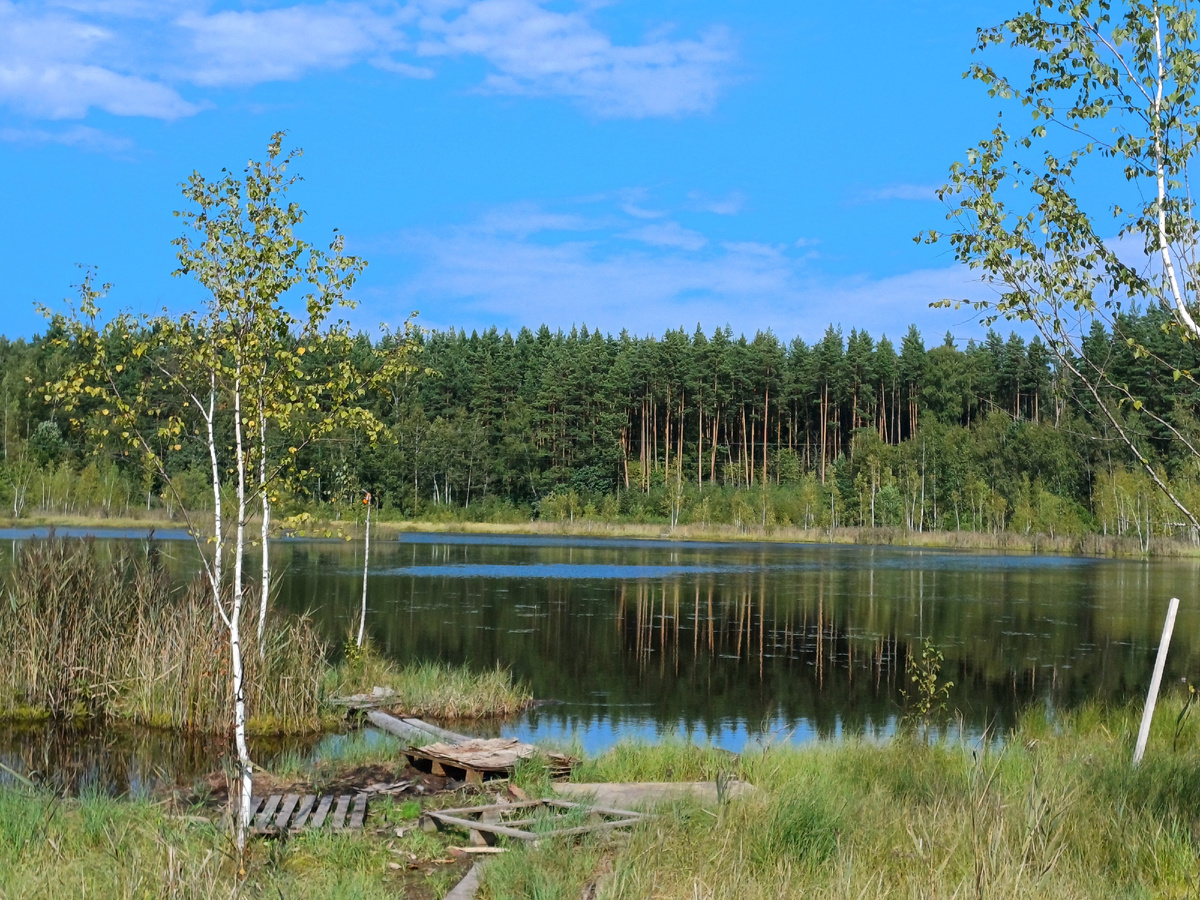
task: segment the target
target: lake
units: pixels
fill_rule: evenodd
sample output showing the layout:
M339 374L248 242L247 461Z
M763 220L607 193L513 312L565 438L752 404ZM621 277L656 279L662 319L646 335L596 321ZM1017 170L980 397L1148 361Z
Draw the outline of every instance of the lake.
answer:
M489 730L507 735L575 743L592 752L623 738L683 735L737 751L752 739L806 741L847 735L884 736L892 731L901 712L906 657L928 640L945 655L942 677L954 682L949 701L970 733L1007 727L1019 710L1035 702L1062 710L1094 698L1121 700L1145 694L1169 597L1183 599L1165 682L1200 678L1199 614L1193 597L1200 561L1131 561L851 546L651 541L437 534L373 540L367 630L382 650L396 657L508 667L548 703ZM295 612L310 611L329 641L340 644L358 620L363 550L361 542L281 540L272 545L280 579L278 604ZM196 548L177 534L157 536L180 574L194 570ZM5 533L14 543L27 533Z

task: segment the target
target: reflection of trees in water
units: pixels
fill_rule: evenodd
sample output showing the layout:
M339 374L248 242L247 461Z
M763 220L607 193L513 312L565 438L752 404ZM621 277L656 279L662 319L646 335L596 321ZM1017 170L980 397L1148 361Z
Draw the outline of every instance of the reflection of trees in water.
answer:
M756 722L766 717L808 721L821 729L874 727L896 716L907 653L928 637L945 655L945 676L956 683L951 700L972 724L1009 721L1013 710L1039 698L1069 707L1092 697L1124 698L1144 691L1167 598L1175 594L1186 599L1167 667L1171 678L1199 674L1200 610L1187 602L1199 568L1197 563L1040 560L855 547L663 545L627 543L382 543L373 566L371 597L373 637L395 657L508 666L531 683L537 697L567 700L570 704L541 714L586 719L647 718L665 725ZM353 621L361 594L361 543L281 543L281 606L312 611L330 642L340 645ZM597 566L679 566L685 571L662 578L546 578L491 572L482 577L404 574L412 565L520 566L546 563ZM165 544L171 564L187 569L189 548Z
M199 778L221 768L222 758L228 755L230 742L222 737L188 735L156 729L54 721L26 725L0 724L0 763L34 781L44 782L65 793L74 794L90 791L112 795L145 794L159 787L190 786ZM284 750L301 751L311 748L315 738L297 738L285 740L267 739L251 742L264 766ZM10 774L0 769L0 784L13 780Z

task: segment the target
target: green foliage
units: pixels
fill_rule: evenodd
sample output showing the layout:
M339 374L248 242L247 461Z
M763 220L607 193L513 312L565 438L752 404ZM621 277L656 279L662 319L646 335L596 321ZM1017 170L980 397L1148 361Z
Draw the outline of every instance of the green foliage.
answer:
M950 692L954 685L953 681L942 681L940 677L945 655L935 647L930 639L926 638L923 644L921 655L917 657L910 651L905 664L905 675L912 688L899 691L906 709L901 721L901 726L926 732L945 718Z

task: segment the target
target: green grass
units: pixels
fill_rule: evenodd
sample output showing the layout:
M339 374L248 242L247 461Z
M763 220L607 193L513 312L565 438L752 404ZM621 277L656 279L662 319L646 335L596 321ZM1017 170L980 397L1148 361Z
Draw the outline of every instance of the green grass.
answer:
M623 744L577 769L575 780L690 780L734 773L761 788L757 795L705 810L692 801L664 804L655 819L626 837L518 848L494 864L486 876L483 900L523 896L577 900L587 884L599 880L597 896L609 900L777 899L782 897L851 898L1123 898L1194 897L1200 873L1200 727L1188 718L1175 741L1175 721L1183 701L1174 695L1161 702L1148 755L1138 770L1130 764L1140 709L1090 706L1051 722L1040 711L1029 714L1015 731L983 746L903 737L880 744L862 741L757 750L735 759L709 748L673 742L652 746Z
M0 898L167 898L298 897L337 900L370 900L405 896L416 888L426 897L439 897L463 873L436 861L447 858L447 839L412 828L402 837L376 835L373 827L389 825L393 819L411 824L411 811L398 806L393 818L385 801L376 802L368 831L342 834L310 833L282 841L252 840L243 876L239 874L229 834L219 825L199 823L171 814L162 806L142 800L117 800L96 796L67 800L37 791L0 787Z
M387 702L389 708L407 716L447 719L469 719L513 715L528 707L533 697L526 686L514 681L510 672L500 667L480 673L463 666L452 666L435 662L400 664L388 659L369 643L361 647L348 646L345 659L328 673L327 689L331 695L344 697L359 694L368 694L377 686L394 692Z

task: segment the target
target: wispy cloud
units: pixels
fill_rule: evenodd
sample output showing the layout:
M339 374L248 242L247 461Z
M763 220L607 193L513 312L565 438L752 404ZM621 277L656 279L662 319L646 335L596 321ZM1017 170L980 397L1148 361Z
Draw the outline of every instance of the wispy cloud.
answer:
M15 4L6 0L0 0L0 102L32 117L50 119L80 118L94 107L116 115L174 119L195 113L199 106L186 100L172 87L115 62L124 54L123 42L116 30L83 20L62 11Z
M733 216L739 214L743 209L747 199L744 193L735 191L722 198L713 198L700 192L694 191L688 194L691 208L697 210L724 216Z
M633 43L617 43L594 23L594 4L583 0L570 7L544 0L403 0L299 2L214 9L211 0L0 0L0 103L35 118L81 118L94 108L120 115L172 119L197 113L205 105L203 93L186 100L182 92L303 78L308 73L365 64L405 78L434 78L439 59L469 57L483 60L487 68L478 88L486 92L569 99L596 116L640 118L689 115L710 110L728 82L736 54L730 34L715 26L694 37L677 38L660 31Z
M894 201L937 201L936 193L941 185L935 184L899 183L876 188L866 188L856 191L851 198L851 203L858 204L864 204Z
M607 207L593 198L587 213L561 213L526 204L522 228L496 228L497 221L513 222L512 209L451 228L410 230L391 242L391 252L407 257L415 266L412 276L386 290L377 288L367 297L370 315L386 317L420 307L424 324L443 327L518 326L545 322L556 328L583 323L613 331L660 332L666 328L701 324L707 329L724 325L736 309L735 328L750 330L773 328L778 333L816 338L831 321L897 335L913 321L933 335L950 328L972 334L976 331L968 316L928 309L929 302L948 297L977 297L983 289L964 267L926 269L883 278L833 276L814 267L812 254L803 248L758 241L722 241L673 220L645 224L622 212L619 198L609 198ZM578 227L573 231L559 227L559 215Z
M592 23L586 4L565 13L533 0L479 0L475 2L436 4L442 9L423 18L420 26L426 35L418 50L425 55L466 55L482 57L492 66L482 87L499 93L567 97L578 101L595 114L605 117L633 117L676 116L708 111L715 103L734 57L733 42L727 30L715 26L694 39L672 39L665 35L655 35L638 44L618 45Z
M89 151L113 154L125 153L133 148L133 143L130 139L110 134L101 130L81 125L75 125L59 131L31 128L0 128L0 140L11 143L26 144L56 144L84 149Z
M403 10L384 15L360 3L328 3L319 5L300 5L266 10L224 11L210 14L190 13L179 17L174 23L186 33L190 64L179 75L199 86L244 85L295 79L312 70L341 69L381 50L401 49L407 43L401 27L408 17Z

